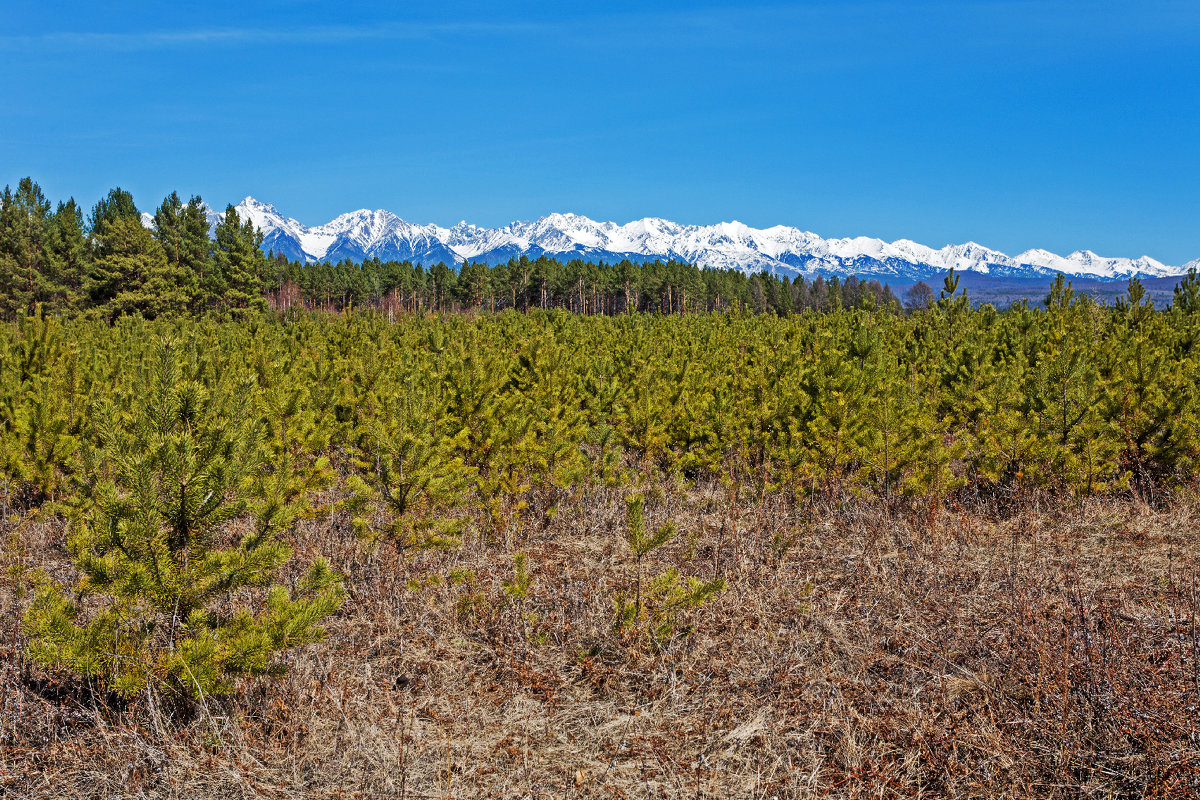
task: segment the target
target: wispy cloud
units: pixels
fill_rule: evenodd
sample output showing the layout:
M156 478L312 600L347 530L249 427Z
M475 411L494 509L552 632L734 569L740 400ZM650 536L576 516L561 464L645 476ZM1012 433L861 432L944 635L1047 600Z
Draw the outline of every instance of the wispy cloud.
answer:
M222 46L232 47L263 44L332 45L362 41L409 40L431 40L443 37L483 35L528 34L545 32L546 24L522 22L489 23L479 22L445 23L415 22L362 25L311 26L287 29L261 28L222 28L170 31L124 32L63 31L32 35L0 35L0 50L56 49L75 50L135 51L189 47Z
M286 27L235 27L135 32L55 31L33 34L0 34L0 50L55 50L140 51L197 47L236 47L269 44L328 45L369 41L433 41L444 38L556 35L574 44L609 47L615 44L635 47L671 45L719 44L726 48L761 46L765 40L782 40L804 48L828 39L842 47L848 35L894 38L896 25L939 30L947 24L958 25L971 41L994 40L998 45L1025 44L1041 35L1061 45L1061 35L1193 34L1200 26L1200 9L1194 0L1144 0L1136 8L1118 0L953 0L810 0L805 3L769 1L744 3L703 3L690 8L605 11L601 5L541 20L391 21L359 24ZM938 19L941 25L925 26L928 19ZM1101 10L1085 14L1085 8Z

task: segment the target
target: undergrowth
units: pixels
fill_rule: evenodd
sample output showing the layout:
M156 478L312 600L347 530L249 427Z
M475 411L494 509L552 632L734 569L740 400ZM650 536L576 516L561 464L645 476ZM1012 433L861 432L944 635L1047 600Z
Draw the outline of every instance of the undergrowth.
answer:
M343 577L347 603L327 624L328 640L287 654L288 673L278 680L245 679L238 694L187 708L157 704L146 694L127 701L27 661L19 620L31 601L21 576L32 570L64 571L66 531L58 521L23 518L4 546L0 606L0 795L19 797L847 797L1183 797L1197 794L1196 705L1200 678L1195 497L1185 494L1163 509L1115 499L1064 505L1028 504L999 514L983 506L795 503L777 494L737 500L721 484L661 480L644 494L644 530L681 530L635 560L630 554L628 493L600 488L558 499L555 515L520 519L504 543L489 535L485 514L469 522L456 549L364 548L346 512L300 522L291 544L298 554L324 553ZM636 586L639 567L649 576L674 571L727 585L651 645L642 630L614 625L614 598Z

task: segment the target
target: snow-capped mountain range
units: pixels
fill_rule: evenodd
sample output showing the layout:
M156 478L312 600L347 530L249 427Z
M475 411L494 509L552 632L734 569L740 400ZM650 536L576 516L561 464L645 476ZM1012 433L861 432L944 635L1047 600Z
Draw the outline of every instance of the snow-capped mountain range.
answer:
M1185 273L1189 267L1200 267L1200 258L1180 266L1169 266L1151 258L1107 258L1084 249L1065 256L1034 248L1013 257L972 242L935 249L906 239L889 242L867 237L829 239L792 227L752 228L736 221L704 226L685 225L649 217L622 225L571 214L552 214L530 222L516 222L491 230L462 222L450 228L410 223L385 210L361 210L343 214L323 225L308 227L282 214L272 205L248 196L235 207L241 219L249 219L264 235L263 248L309 263L347 259L407 260L428 265L440 262L455 265L467 260L498 264L523 254L533 258L543 254L562 260L580 259L613 263L626 259L638 262L674 259L708 267L756 272L764 270L783 275L855 275L899 282L923 280L952 269L1009 278L1036 277L1058 273L1097 280L1117 280L1133 277L1169 277Z

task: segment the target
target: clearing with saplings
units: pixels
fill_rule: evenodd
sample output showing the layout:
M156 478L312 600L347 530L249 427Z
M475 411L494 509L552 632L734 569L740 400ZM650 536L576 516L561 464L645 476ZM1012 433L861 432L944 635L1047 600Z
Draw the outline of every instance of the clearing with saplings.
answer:
M1101 305L1057 282L1042 306L972 307L950 284L926 307L903 314L896 304L753 316L738 305L720 313L589 315L552 310L453 313L256 311L196 318L58 318L37 307L0 326L0 794L11 797L790 798L813 797L1179 797L1200 794L1199 703L1200 311L1193 273L1168 310L1155 310L1136 279L1115 306Z

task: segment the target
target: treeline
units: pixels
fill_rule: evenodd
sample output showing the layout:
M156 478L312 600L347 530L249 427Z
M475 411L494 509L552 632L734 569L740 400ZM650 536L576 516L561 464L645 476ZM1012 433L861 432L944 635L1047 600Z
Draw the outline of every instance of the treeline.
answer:
M306 264L269 254L270 273L264 280L273 307L336 311L369 306L386 312L431 310L435 311L560 309L588 315L636 312L678 313L723 311L739 305L758 313L773 313L783 316L807 310L827 311L858 307L900 310L900 302L888 287L876 280L862 281L852 275L844 280L778 276L765 272L749 275L739 271L705 268L678 261L636 263L628 260L613 264L523 256L495 265L464 261L456 270L441 262L428 268L418 264L372 259L357 263L346 260L335 263Z
M72 199L52 205L35 181L25 177L14 190L6 186L0 198L0 316L9 319L40 306L48 312L111 319L137 313L148 319L168 315L214 313L235 318L267 309L262 278L267 272L267 260L261 249L261 236L248 220L242 221L232 205L227 207L224 218L211 232L204 205L198 196L185 203L173 192L154 211L152 228L147 228L130 193L116 187L93 206L85 221L82 208Z
M853 277L811 280L702 268L678 261L610 264L522 256L494 266L478 263L424 265L374 259L359 263L305 264L262 251L262 235L230 205L216 228L210 228L207 209L198 195L185 202L174 192L155 209L148 228L130 192L115 187L86 215L73 198L54 206L30 177L0 194L0 317L12 319L39 306L52 313L112 319L137 313L148 319L166 315L215 313L220 316L241 316L268 308L336 311L369 307L385 312L562 309L584 314L615 314L633 311L671 313L725 310L739 305L759 313L791 314L802 311L860 307L900 309L900 303L887 286Z
M217 225L211 227L207 207L197 195L185 203L174 191L151 213L148 226L129 192L116 187L93 206L86 218L73 198L54 206L30 177L0 194L0 318L12 320L39 307L52 314L106 319L138 314L147 319L184 314L240 318L269 309L341 312L369 307L384 313L558 309L584 314L721 312L736 308L785 317L807 311L830 312L845 308L898 312L930 308L938 298L927 284L918 281L901 299L877 280L809 278L700 267L679 261L601 263L523 256L495 265L465 261L459 266L378 260L307 264L262 251L262 235L229 204ZM1177 287L1172 305L1200 306L1194 269ZM958 292L952 273L941 292L942 297Z

